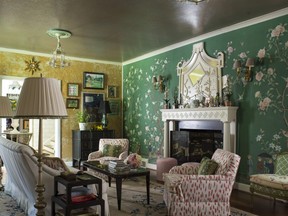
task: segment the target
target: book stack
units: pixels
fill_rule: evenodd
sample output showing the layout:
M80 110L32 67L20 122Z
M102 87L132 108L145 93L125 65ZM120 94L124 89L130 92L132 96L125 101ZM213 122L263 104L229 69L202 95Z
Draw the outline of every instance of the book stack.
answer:
M117 172L115 173L124 172L128 172L130 169L128 165L126 164L121 160L116 160L112 161L109 161L108 167L110 172Z

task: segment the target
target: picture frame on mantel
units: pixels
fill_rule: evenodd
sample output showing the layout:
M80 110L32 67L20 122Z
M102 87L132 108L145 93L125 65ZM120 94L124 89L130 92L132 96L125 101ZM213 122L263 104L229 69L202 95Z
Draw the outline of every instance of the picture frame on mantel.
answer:
M105 77L104 73L86 72L84 72L83 75L83 88L86 89L104 89Z

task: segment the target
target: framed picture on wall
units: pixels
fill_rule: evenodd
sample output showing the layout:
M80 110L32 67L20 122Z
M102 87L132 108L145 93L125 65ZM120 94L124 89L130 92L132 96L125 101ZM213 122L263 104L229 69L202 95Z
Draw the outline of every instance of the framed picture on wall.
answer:
M67 96L70 97L78 97L79 95L79 87L80 85L76 83L68 83L67 86Z
M84 72L83 75L83 88L86 89L104 89L104 73L85 72Z
M98 113L101 101L104 101L105 97L105 95L101 93L102 94L96 93L86 92L82 92L82 110L86 110L90 115L89 123L90 122L101 122L102 116L102 114Z
M120 100L111 100L109 101L111 113L108 115L118 115L120 114L120 110L121 102Z
M107 91L108 98L116 98L117 96L117 86L108 86L107 90L108 92Z
M79 107L79 99L69 98L67 98L66 101L66 108L71 109L78 109Z

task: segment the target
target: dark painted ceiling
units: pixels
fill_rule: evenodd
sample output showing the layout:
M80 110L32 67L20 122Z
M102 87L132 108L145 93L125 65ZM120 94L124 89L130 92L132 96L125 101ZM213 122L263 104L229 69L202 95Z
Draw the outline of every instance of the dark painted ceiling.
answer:
M61 41L63 47L68 56L117 62L123 62L167 46L237 23L288 7L288 0L210 0L198 4L177 2L176 0L0 0L0 47L5 48L23 50L50 54L56 47L56 39L47 35L46 31L52 28L66 29L72 32L72 37Z

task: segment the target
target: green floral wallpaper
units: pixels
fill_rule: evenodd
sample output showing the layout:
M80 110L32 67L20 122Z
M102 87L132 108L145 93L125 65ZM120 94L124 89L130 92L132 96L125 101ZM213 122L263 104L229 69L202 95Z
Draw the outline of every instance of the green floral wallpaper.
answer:
M225 66L223 70L223 75L229 75L232 86L232 104L239 107L237 117L237 153L242 157L237 180L243 183L248 183L249 175L255 173L271 173L274 169L274 161L277 153L287 151L288 145L288 74L288 39L288 16L284 16L212 37L204 39L206 52L211 56L215 56L220 51L225 53ZM182 59L188 60L191 55L193 43L140 61L124 65L123 74L124 135L130 139L131 145L130 151L139 153L151 163L155 163L156 159L163 155L163 124L160 111L163 107L165 94L154 89L152 82L153 75L161 75L166 78L167 96L171 105L173 104L174 96L177 92L178 80L176 72L176 65ZM248 57L255 59L250 82L245 81L245 70L237 74L233 68L234 60L240 60L244 65Z

